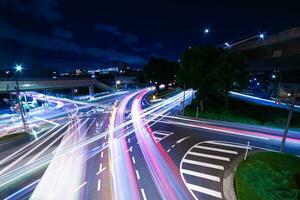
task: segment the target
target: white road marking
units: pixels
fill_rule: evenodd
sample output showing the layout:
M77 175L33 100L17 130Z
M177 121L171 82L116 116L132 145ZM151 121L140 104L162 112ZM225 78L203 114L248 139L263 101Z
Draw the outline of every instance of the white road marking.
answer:
M206 174L198 172L185 169L182 169L181 171L182 173L198 177L214 181L219 182L220 182L220 178L216 176Z
M227 157L217 156L212 155L208 154L201 153L189 151L188 154L191 155L202 157L209 158L213 159L226 161L230 161L230 158Z
M101 187L101 180L99 178L97 186L97 191L100 191Z
M182 142L191 136L187 136L187 137L182 138L177 141L176 143L178 144Z
M173 144L172 147L173 149L175 146L175 144Z
M237 145L228 143L224 143L213 141L206 141L208 142L204 142L206 143L218 145L223 146L232 147L244 149L248 149L247 148L247 146ZM252 150L252 148L250 147L248 147L249 150Z
M186 163L192 164L205 167L216 169L220 170L224 170L224 167L220 165L217 165L209 163L201 162L187 159L183 159L183 162Z
M103 156L104 152L102 150L101 154L101 158L103 158Z
M87 181L85 181L85 182L76 188L73 192L75 192L79 190L87 184Z
M61 125L57 123L56 122L45 119L40 117L34 116L34 118L35 118L42 121L49 123L56 126Z
M136 164L135 159L132 155L132 160L135 165L135 162Z
M160 131L153 131L153 134L162 135L167 136L171 134L174 134L174 132Z
M238 152L236 151L235 151L223 149L210 147L197 145L197 146L194 147L197 148L207 150L219 152L231 154L236 154L237 156Z
M136 175L139 181L140 177L138 170L136 170Z
M143 188L141 188L141 192L143 197L143 200L147 200L145 193Z
M198 192L207 194L208 195L216 197L222 199L222 194L220 192L206 188L199 186L191 184L190 185L188 182L187 187L190 189Z
M170 152L171 149L168 149L167 152Z

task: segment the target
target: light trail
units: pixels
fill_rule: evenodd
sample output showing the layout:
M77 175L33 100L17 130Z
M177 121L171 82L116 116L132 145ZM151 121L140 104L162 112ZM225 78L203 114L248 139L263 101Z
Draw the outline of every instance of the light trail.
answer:
M140 116L143 116L143 112L141 108L141 102L143 98L149 91L145 90L135 98L131 110L133 123L136 136L138 140L143 142L139 143L143 156L161 197L164 199L192 199L190 193L185 186L180 176L180 174L176 166L160 144L156 144L153 137L148 137L152 135L150 127L144 124L143 118Z

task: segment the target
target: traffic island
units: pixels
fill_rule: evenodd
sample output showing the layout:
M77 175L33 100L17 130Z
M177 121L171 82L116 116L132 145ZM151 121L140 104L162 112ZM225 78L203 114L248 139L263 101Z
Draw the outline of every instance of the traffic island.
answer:
M286 200L300 200L300 158L293 155L289 154L270 152L257 152L259 153L251 154L246 160L241 162L237 168L234 179L236 195L238 200L247 200L251 199L260 200L279 200L277 199Z

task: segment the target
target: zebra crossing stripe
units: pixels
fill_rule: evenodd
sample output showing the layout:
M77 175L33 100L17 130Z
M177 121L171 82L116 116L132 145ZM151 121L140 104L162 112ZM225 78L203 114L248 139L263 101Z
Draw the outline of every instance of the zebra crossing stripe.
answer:
M220 165L218 165L202 162L196 161L187 159L183 159L183 162L186 163L192 164L205 167L216 169L220 170L224 170L224 167Z
M210 147L197 145L197 146L194 147L197 148L207 150L219 152L231 154L236 154L237 156L238 152L236 151L235 151L223 149Z
M212 155L208 154L201 153L189 151L187 154L201 157L209 158L217 160L228 161L230 161L230 158L227 157L217 156Z
M220 192L213 190L203 187L192 184L189 184L188 182L187 187L191 190L196 191L202 193L204 193L208 195L216 197L222 199L222 194Z
M204 142L206 143L218 145L223 146L232 147L244 149L248 149L247 148L247 146L237 145L236 144L224 143L213 141L206 141L208 142ZM248 147L249 150L252 150L252 148L250 147Z
M206 174L198 172L185 169L182 169L182 173L198 177L214 181L219 182L220 182L220 178L216 176Z

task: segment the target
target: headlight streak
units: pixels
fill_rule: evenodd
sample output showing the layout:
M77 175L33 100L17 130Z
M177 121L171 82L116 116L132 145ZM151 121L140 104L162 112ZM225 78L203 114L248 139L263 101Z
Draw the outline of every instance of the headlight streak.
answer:
M69 152L63 156L58 153L62 147L74 145L78 144L80 140L82 134L81 129L82 126L78 127L78 120L75 120L73 127L69 129L68 133L64 135L62 141L58 147L55 152L56 152L51 162L44 173L39 183L32 194L30 199L34 200L43 199L60 199L80 199L81 190L77 189L79 185L81 185L84 174L84 160L79 158L85 154L86 146L76 150Z
M0 176L0 187L2 187L13 182L13 181L41 168L48 164L52 160L54 153L50 153L50 154L45 156L34 162L28 165L24 166ZM182 100L183 93L178 94L178 95L149 107L150 108L144 109L149 112L142 113L141 118L152 113L157 110L162 109L163 111L159 114L161 115L165 113L170 109L180 104L180 100ZM54 154L58 158L72 151L75 151L91 143L103 138L108 135L108 131L103 132L99 134L85 140L75 145L71 145L67 147L62 147ZM118 131L131 124L134 121L130 120L126 122L115 127L114 128L115 131ZM145 120L145 124L157 118L157 116ZM99 152L105 149L110 145L112 145L112 143L106 145L99 149ZM127 133L118 139L124 138L133 133L133 131ZM186 97L191 96L193 92L186 92ZM171 107L172 101L173 103Z
M139 143L143 155L153 179L160 194L163 199L193 199L190 193L185 186L182 180L179 172L176 166L168 155L164 150L162 146L156 144L154 140L150 135L152 135L150 127L146 123L145 125L141 116L143 112L141 108L141 104L142 98L149 92L146 90L135 98L132 107L132 116L135 133L138 140L143 142Z
M116 129L114 127L124 123L124 119L126 107L130 99L139 93L137 92L126 96L123 100L121 100L120 104L113 109L111 116L109 130L109 161L111 168L112 179L113 187L113 192L114 198L119 200L126 199L136 200L140 199L140 198L136 176L135 177L133 166L129 155L128 148L126 140L126 137L121 137L126 134L123 126L121 129Z

